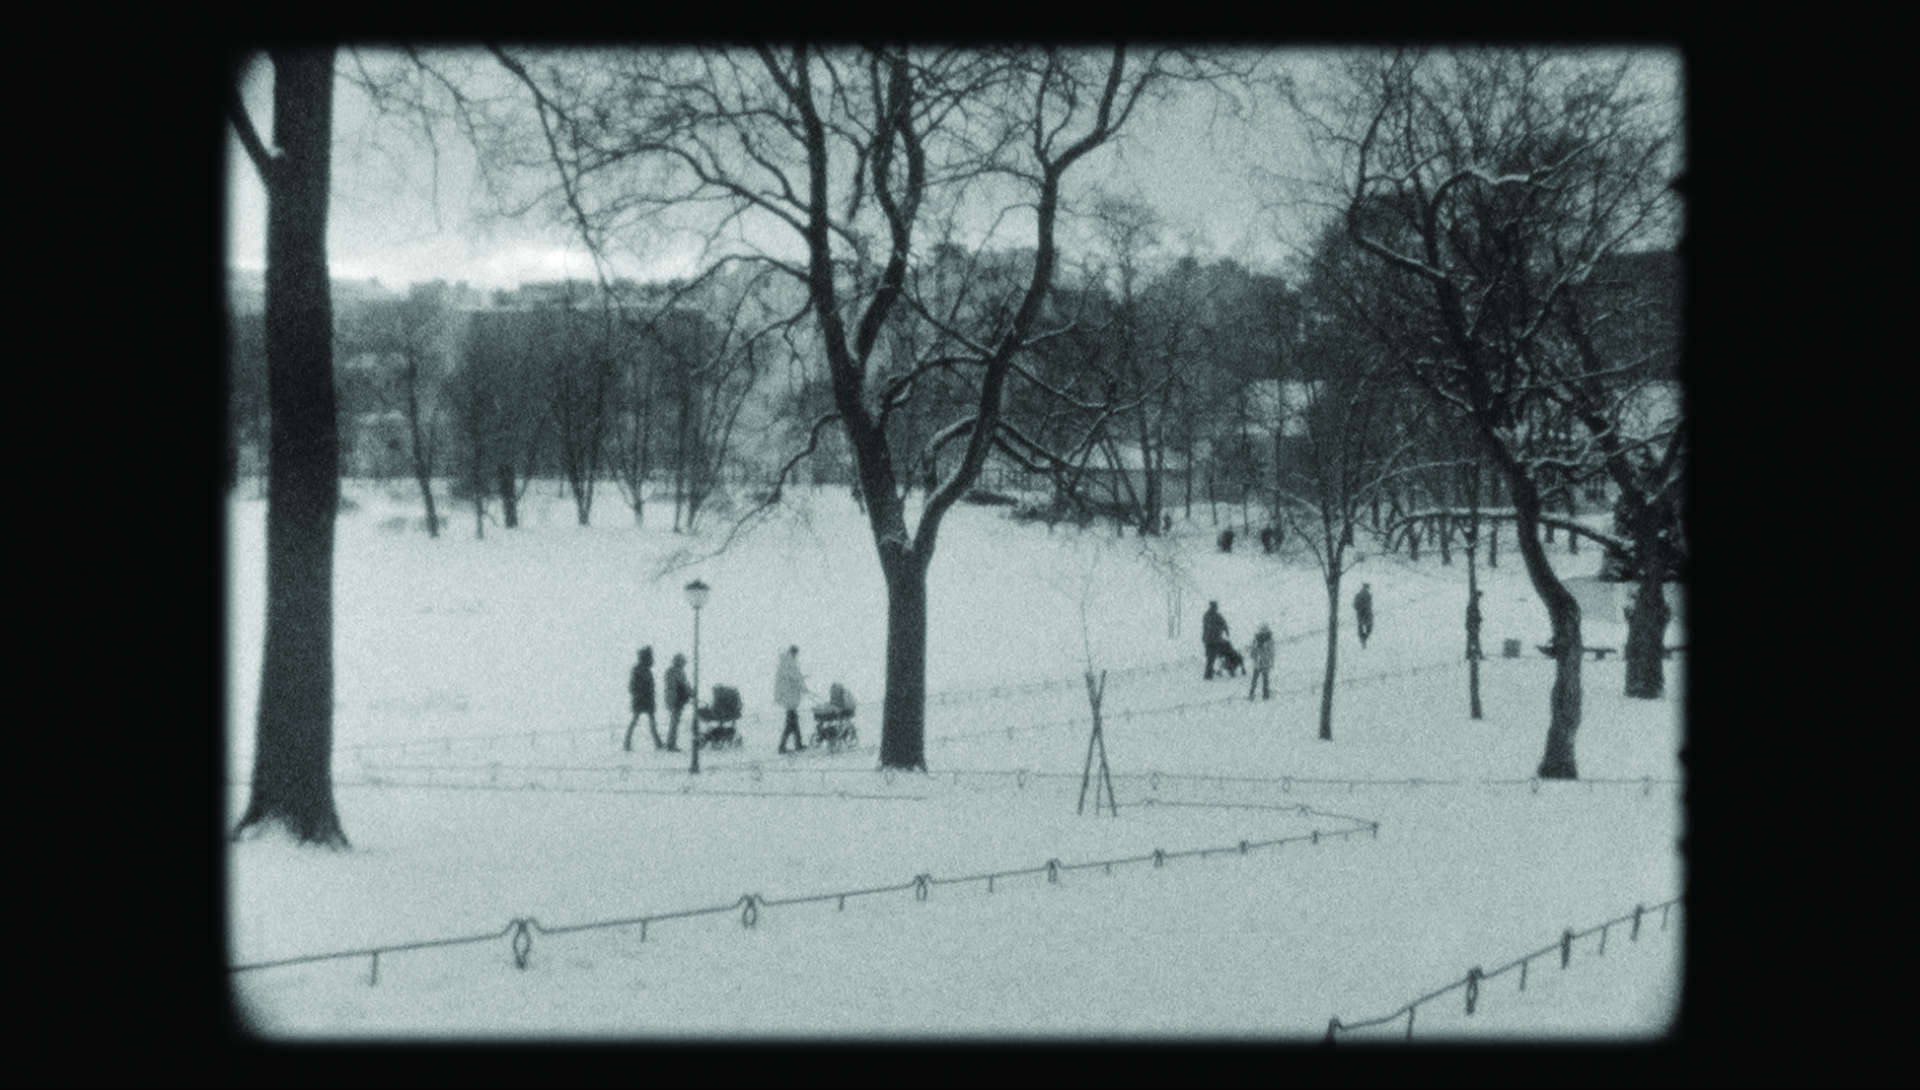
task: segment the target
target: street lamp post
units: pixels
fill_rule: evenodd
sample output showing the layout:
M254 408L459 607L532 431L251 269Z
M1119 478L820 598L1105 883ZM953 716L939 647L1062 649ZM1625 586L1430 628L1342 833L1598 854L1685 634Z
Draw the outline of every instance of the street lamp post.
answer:
M692 723L692 737L690 775L700 773L699 760L701 734L699 724L700 662L700 611L709 598L711 587L697 579L685 585L686 598L694 613L694 662L693 701L695 708Z

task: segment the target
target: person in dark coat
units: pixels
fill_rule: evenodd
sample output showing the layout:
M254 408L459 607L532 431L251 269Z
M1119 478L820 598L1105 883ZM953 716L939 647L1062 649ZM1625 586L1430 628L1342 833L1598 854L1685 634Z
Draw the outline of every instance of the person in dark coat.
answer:
M677 733L683 711L693 698L693 692L685 673L686 658L684 654L676 654L664 676L664 696L670 715L670 728L665 750L678 752Z
M1203 646L1206 658L1203 680L1212 680L1214 667L1217 660L1225 658L1232 647L1228 642L1229 627L1219 610L1217 601L1210 601L1208 610L1203 614L1202 624Z
M1374 627L1373 606L1369 583L1363 583L1361 590L1356 594L1353 603L1356 614L1358 637L1364 649Z
M649 730L656 750L666 748L657 731L657 722L655 714L655 692L652 672L653 660L652 648L648 646L639 649L637 662L630 672L629 685L632 715L625 737L624 750L631 753L633 732L640 716L644 713L649 720Z

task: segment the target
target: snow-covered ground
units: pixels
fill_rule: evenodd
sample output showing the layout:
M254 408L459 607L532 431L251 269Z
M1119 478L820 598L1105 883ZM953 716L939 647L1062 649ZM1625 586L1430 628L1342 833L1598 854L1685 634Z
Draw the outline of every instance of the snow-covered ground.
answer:
M664 571L670 557L715 546L722 523L690 539L603 502L587 529L550 490L532 499L524 528L473 539L470 512L437 541L395 522L418 514L410 487L357 485L337 527L335 791L353 852L319 853L265 837L230 849L230 956L234 965L471 936L487 941L413 950L357 957L234 973L235 999L252 1024L272 1036L767 1036L810 1040L945 1036L1318 1038L1332 1016L1357 1023L1597 923L1680 895L1682 658L1673 661L1666 701L1625 700L1619 660L1586 666L1579 783L1535 783L1552 666L1535 651L1547 622L1510 550L1483 577L1486 648L1519 638L1525 656L1482 665L1486 720L1468 718L1463 641L1464 559L1372 557L1351 573L1342 597L1371 582L1378 629L1362 650L1343 604L1333 743L1315 739L1327 606L1311 557L1215 553L1205 509L1169 544L1015 525L994 509L961 507L948 519L930 577L928 776L875 772L885 641L884 597L866 526L843 492L804 493L794 518L760 528L724 555ZM1674 1014L1683 967L1683 907L1627 936L1580 939L1564 972L1556 957L1484 983L1471 1018L1457 990L1418 1009L1414 1037L1659 1036ZM736 684L747 703L742 750L704 752L697 782L677 754L620 751L627 671L639 646L692 655L692 618L680 586L697 575L715 588L701 619L701 685ZM243 487L231 505L230 737L234 780L247 777L263 612L263 504ZM771 688L775 655L796 642L813 688L844 680L862 700L860 749L778 758ZM1272 701L1246 702L1246 679L1201 681L1197 621L1217 598L1241 647L1264 621L1280 639ZM1090 723L1082 672L1088 658L1109 674L1102 711L1119 815L1075 814ZM1587 643L1621 643L1620 616L1588 605ZM727 912L575 931L567 927L721 907ZM1599 555L1553 553L1567 576L1591 576ZM525 968L516 970L510 920L529 918ZM902 887L845 901L771 902L876 887ZM1405 1018L1352 1038L1404 1037Z

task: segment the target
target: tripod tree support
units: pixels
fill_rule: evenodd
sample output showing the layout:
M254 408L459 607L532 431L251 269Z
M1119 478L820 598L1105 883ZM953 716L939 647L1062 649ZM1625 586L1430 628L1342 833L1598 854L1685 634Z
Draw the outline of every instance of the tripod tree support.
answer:
M1108 807L1113 816L1119 816L1104 743L1101 715L1101 706L1106 680L1106 673L1103 669L1097 681L1090 670L1085 676L1092 713L1092 724L1077 813L1084 813L1088 786L1091 782L1094 787L1095 814L1099 813L1101 788L1104 786ZM1092 775L1096 748L1099 756L1099 781L1094 781Z

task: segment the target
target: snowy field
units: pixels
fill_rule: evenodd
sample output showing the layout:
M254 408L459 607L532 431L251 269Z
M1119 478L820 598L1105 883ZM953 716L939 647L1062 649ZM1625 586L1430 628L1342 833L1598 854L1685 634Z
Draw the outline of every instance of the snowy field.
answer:
M1333 743L1315 739L1326 608L1318 570L1308 554L1215 553L1206 508L1167 543L1012 524L999 509L960 507L948 518L931 572L927 776L876 772L885 602L865 523L843 492L800 493L798 511L706 561L725 524L691 538L662 529L671 507L655 505L643 530L608 495L586 529L547 485L530 497L522 529L473 538L470 510L436 541L421 533L412 486L349 484L336 545L336 796L353 852L310 852L271 838L234 844L229 855L232 965L487 935L485 941L384 953L343 958L234 973L234 1001L252 1026L274 1038L1129 1038L1318 1039L1332 1017L1358 1023L1597 924L1682 894L1682 658L1671 661L1666 701L1625 700L1619 659L1586 666L1579 783L1535 783L1553 666L1533 649L1548 627L1508 541L1498 569L1482 568L1486 649L1519 638L1525 655L1482 665L1485 721L1468 718L1463 642L1464 556L1372 557L1350 573L1343 597L1371 582L1378 629L1362 650L1343 606ZM1417 1008L1413 1039L1655 1039L1674 1017L1683 975L1684 906L1648 915L1636 940L1622 926L1576 941L1566 970L1556 954L1482 984L1471 1017L1459 989ZM693 642L681 585L697 575L715 588L701 619L701 684L741 688L743 749L705 752L697 782L679 754L619 750L634 649L651 643L659 668ZM244 486L231 504L230 807L245 807L263 612L264 505ZM793 642L814 690L842 680L861 698L861 747L776 757L773 660ZM1201 680L1198 614L1217 598L1241 648L1264 621L1280 641L1272 701L1247 702L1245 679ZM1108 670L1102 719L1120 813L1076 814L1090 723L1083 669ZM1571 555L1552 553L1582 599L1589 645L1623 642L1616 588L1593 581L1597 550ZM1340 1039L1404 1039L1406 1017Z

